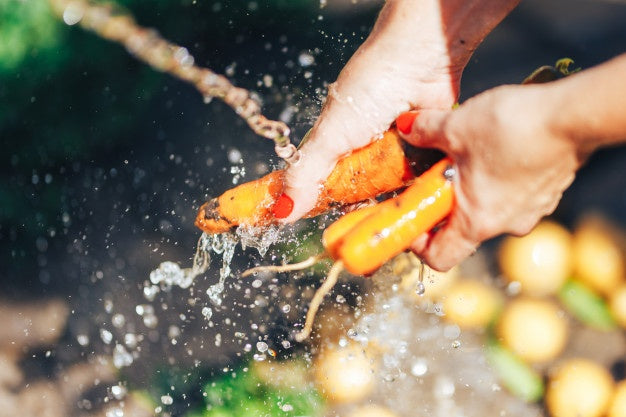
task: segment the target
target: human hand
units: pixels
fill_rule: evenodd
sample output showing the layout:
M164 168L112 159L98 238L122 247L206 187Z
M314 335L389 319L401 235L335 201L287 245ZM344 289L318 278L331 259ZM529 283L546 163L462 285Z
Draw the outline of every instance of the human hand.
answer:
M410 143L419 147L437 148L448 154L456 163L455 206L447 222L435 232L417 237L411 249L435 270L447 270L473 253L482 241L503 233L522 235L528 233L542 217L553 212L563 192L572 183L576 171L587 156L587 152L581 152L573 139L563 130L555 128L556 112L563 109L557 103L553 88L546 86L503 86L491 90L470 99L453 111L423 110L402 114L401 135Z
M416 108L450 109L458 97L461 74L473 51L492 28L515 6L519 0L463 0L442 2L435 0L388 0L385 5L370 36L350 60L335 83L330 86L327 99L321 114L311 132L308 141L300 148L301 160L287 168L285 193L294 203L292 211L283 221L292 222L306 214L315 204L322 184L340 158L353 150L366 145L389 127L399 113Z

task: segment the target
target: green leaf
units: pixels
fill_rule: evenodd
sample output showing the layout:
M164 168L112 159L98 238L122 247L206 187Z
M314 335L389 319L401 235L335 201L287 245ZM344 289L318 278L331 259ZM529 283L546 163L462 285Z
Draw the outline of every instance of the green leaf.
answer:
M604 299L580 282L573 279L565 283L559 291L558 296L561 302L564 306L572 315L585 324L598 330L610 331L616 329L616 324Z
M544 384L541 375L534 370L526 363L512 352L507 349L494 340L488 343L485 353L488 361L504 386L513 394L527 402L537 402L544 396Z

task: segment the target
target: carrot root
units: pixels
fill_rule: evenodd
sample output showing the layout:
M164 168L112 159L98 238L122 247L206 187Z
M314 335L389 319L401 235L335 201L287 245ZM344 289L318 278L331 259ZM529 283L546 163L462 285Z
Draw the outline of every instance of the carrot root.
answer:
M241 275L244 278L259 272L286 272L302 270L312 266L319 261L324 258L324 254L319 254L310 257L303 261L294 264L276 265L259 266L251 268L243 272Z
M305 325L301 331L297 333L294 337L297 342L302 342L308 338L312 331L315 317L324 298L332 289L338 281L338 278L343 269L343 262L339 259L332 266L324 282L315 293L314 296L310 302L305 321Z

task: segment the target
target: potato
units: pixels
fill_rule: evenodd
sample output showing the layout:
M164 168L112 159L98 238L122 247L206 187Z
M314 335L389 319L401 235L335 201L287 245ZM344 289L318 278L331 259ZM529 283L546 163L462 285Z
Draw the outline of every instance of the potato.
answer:
M550 377L548 384L545 401L551 416L556 417L600 417L607 411L614 389L614 382L609 372L602 366L592 361L585 359L570 359L560 365Z
M609 306L611 314L617 323L622 327L626 328L626 283L617 288L610 296L609 301Z
M622 249L606 222L596 218L586 218L575 230L573 242L573 251L574 273L577 278L602 294L608 295L624 281L625 269Z
M349 413L347 417L397 417L397 415L387 408L377 405L367 405L356 408Z
M607 417L626 417L626 380L622 380L622 381L618 383L607 414Z
M444 317L446 320L457 324L462 328L483 328L489 325L495 317L502 304L501 294L492 287L484 283L474 280L466 279L455 283L442 298Z
M569 231L555 222L544 220L534 230L524 237L517 237L509 236L505 238L501 245L498 257L500 266L505 279L511 282L520 282L522 292L529 295L540 296L554 294L572 273L572 237Z
M532 363L539 363L548 361L557 357L565 347L569 332L568 325L563 313L554 302L547 300L535 299L527 297L521 297L511 301L504 309L497 325L497 333L503 344L525 361Z
M354 342L350 342L346 347L339 346L327 347L316 359L314 367L314 379L319 390L329 401L337 403L346 403L359 401L364 398L373 390L375 383L375 374L377 367L376 360L370 350Z

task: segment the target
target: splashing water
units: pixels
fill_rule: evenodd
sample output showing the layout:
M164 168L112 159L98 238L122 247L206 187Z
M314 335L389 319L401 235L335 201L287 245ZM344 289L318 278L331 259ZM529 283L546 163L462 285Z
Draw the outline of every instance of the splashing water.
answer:
M242 248L245 249L248 247L255 248L263 258L270 246L277 242L280 238L280 226L273 225L268 227L257 227L241 226L237 228L236 233L237 236L240 240Z
M423 261L419 260L419 279L416 288L416 293L419 295L424 295L426 290L425 287L423 280L424 282L425 269L425 265Z
M161 291L168 292L175 286L185 289L192 285L196 277L206 272L210 264L211 254L221 255L222 261L218 282L210 286L206 292L211 303L215 306L221 306L223 300L222 295L225 289L225 281L231 274L231 264L237 244L241 242L242 248L251 247L257 249L260 255L264 256L270 246L278 241L280 228L276 225L268 228L239 227L235 233L226 233L214 235L202 233L198 241L196 252L193 259L192 266L188 268L181 268L177 263L169 261L162 262L159 267L150 273L150 285L144 286L144 297L149 301L153 301L157 293ZM201 312L208 321L212 316L214 311L206 305Z
M219 235L215 235L210 243L211 243L211 248L214 253L222 255L222 267L220 268L219 279L218 283L214 284L207 291L210 301L215 305L219 307L222 303L221 295L224 290L224 284L227 277L231 275L231 270L230 266L238 240L236 237L229 233Z

